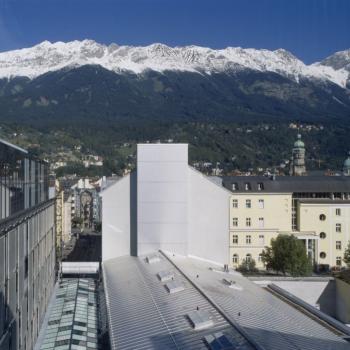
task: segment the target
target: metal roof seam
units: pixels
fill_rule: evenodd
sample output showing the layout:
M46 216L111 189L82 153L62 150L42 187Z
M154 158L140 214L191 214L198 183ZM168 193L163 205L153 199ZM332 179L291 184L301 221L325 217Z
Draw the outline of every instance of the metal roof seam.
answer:
M234 327L256 350L266 350L266 349L256 342L237 322L227 315L223 309L209 296L204 292L202 288L198 285L179 268L161 249L160 253L174 266L195 289L220 313L226 321Z
M160 310L148 285L144 279L144 277L139 268L138 264L135 264L137 269L137 271L149 294L150 295L155 307L165 326L168 331L169 334L177 349L181 350L180 349L177 344L175 339L165 320Z

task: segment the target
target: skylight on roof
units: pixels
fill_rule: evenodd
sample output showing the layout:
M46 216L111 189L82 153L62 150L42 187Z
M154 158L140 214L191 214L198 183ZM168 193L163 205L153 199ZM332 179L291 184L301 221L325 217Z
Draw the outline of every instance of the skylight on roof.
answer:
M146 261L150 264L151 264L155 263L160 262L160 257L156 254L152 254L146 257Z
M221 332L216 332L218 333L211 334L204 337L206 343L209 347L212 350L232 350L236 349L236 344L234 344L228 339L226 335L225 335Z
M174 277L174 273L170 271L160 271L157 275L159 279L161 282L165 282L173 279Z
M182 291L185 289L182 283L177 281L172 281L168 283L165 286L169 293L172 294Z
M196 310L191 312L187 315L192 325L195 330L199 330L211 327L215 324L214 323L210 316L209 312L204 310Z

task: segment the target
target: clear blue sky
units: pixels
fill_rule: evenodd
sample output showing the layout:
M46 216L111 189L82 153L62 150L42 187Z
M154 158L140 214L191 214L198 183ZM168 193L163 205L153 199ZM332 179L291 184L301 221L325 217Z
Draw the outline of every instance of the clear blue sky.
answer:
M89 38L107 44L114 42L118 44L145 45L156 42L164 43L172 46L192 44L220 48L235 46L274 49L282 47L290 51L307 63L319 60L337 51L350 48L350 0L0 0L0 51L31 46L44 40L57 41L66 41Z

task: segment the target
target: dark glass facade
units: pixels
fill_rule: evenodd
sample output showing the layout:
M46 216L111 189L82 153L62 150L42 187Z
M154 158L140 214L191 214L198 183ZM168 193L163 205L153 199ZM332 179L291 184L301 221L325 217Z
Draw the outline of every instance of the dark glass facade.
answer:
M48 181L48 164L31 156L25 151L0 139L0 350L25 350L34 348L55 283L55 244L56 240L55 223L55 209L54 200L49 200Z
M9 144L0 140L0 196L1 200L0 205L0 220L9 217L26 209L29 209L47 200L48 200L48 164L44 162L29 156L27 152L15 146Z

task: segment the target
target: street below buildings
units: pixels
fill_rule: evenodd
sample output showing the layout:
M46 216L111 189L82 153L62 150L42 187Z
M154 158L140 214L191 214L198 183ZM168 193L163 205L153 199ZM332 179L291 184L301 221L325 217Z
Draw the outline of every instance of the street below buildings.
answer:
M62 261L67 261L78 262L76 261L92 262L101 261L101 234L93 231L84 231L81 233L76 233L63 251Z

